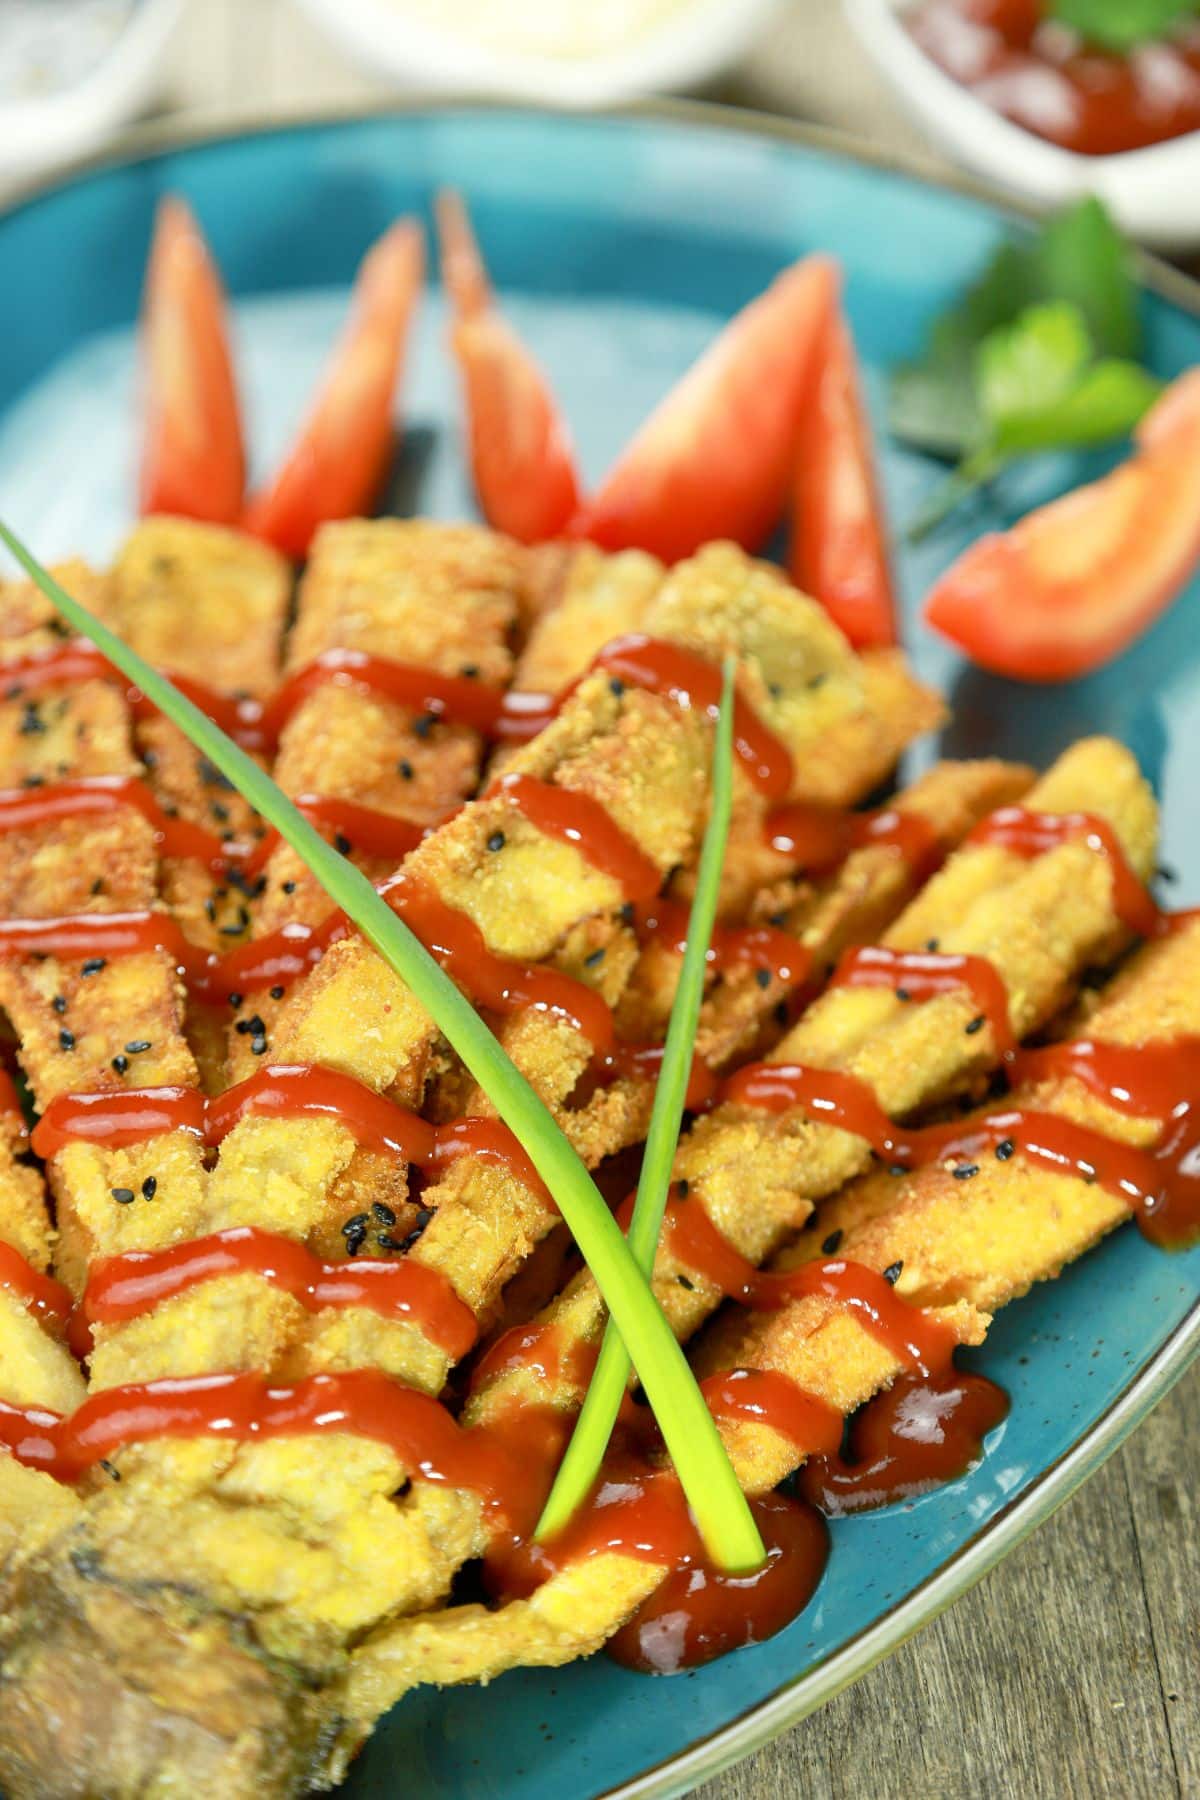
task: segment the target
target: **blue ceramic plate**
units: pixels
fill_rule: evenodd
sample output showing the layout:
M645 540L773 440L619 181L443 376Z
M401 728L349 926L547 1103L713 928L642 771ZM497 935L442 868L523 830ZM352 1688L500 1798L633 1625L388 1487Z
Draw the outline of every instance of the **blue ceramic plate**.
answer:
M163 149L96 170L33 198L0 221L0 504L43 554L107 555L129 523L135 429L132 330L154 203L168 188L183 191L200 215L233 291L256 463L264 467L286 439L340 317L351 272L366 243L400 211L427 212L433 189L446 182L466 190L510 315L536 347L564 401L592 478L721 322L791 258L818 247L840 257L877 412L885 366L916 349L928 321L1014 225L991 206L790 133L697 115L590 120L470 111L439 111L309 126ZM537 1800L679 1792L825 1701L980 1576L1109 1453L1180 1373L1200 1341L1200 1252L1166 1257L1126 1229L1064 1278L1001 1315L978 1361L1012 1393L1013 1409L976 1473L912 1505L835 1524L830 1568L806 1614L774 1641L672 1682L638 1679L600 1658L556 1672L513 1673L487 1689L418 1693L405 1701L374 1737L348 1785L354 1796L454 1794L460 1800ZM1113 732L1131 745L1163 795L1167 858L1181 874L1178 899L1200 902L1200 803L1193 764L1200 741L1200 589L1194 589L1136 649L1103 674L1063 690L1027 690L971 671L915 623L921 591L971 534L1006 520L983 508L918 552L900 551L918 666L948 691L956 713L942 748L957 755L987 751L1044 761L1085 731ZM406 449L397 469L395 505L449 518L470 514L437 297L427 303L409 362ZM1200 359L1200 328L1184 286L1155 275L1143 301L1152 362L1165 377ZM904 519L938 476L929 462L884 445L884 473L893 518ZM1082 469L1042 466L1009 501L1019 506Z

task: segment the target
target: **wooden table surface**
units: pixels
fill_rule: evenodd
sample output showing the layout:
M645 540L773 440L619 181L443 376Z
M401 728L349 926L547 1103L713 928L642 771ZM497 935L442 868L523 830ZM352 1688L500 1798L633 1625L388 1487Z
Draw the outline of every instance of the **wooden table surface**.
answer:
M1021 1548L946 1614L837 1699L769 1747L699 1790L703 1800L775 1800L780 1794L814 1800L1037 1800L1157 1800L1200 1793L1200 1371L1194 1368L1118 1455ZM256 116L350 106L386 91L344 61L288 0L192 0L167 100L171 112ZM876 142L906 150L925 147L858 55L834 0L796 0L782 22L719 91L723 99L862 132Z

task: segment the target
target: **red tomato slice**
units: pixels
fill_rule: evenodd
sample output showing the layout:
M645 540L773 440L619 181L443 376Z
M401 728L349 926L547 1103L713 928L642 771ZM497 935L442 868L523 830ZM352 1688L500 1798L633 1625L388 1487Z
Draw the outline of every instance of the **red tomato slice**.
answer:
M856 649L897 643L895 602L887 552L887 529L876 474L869 421L862 397L853 338L839 308L830 313L808 402L801 411L793 501L793 532L788 571L797 586L818 599Z
M783 512L793 465L797 425L818 339L836 297L837 269L827 258L811 256L791 267L734 318L653 413L573 523L572 531L608 549L639 547L672 562L688 556L714 537L732 539L748 550L758 549Z
M225 298L217 272L194 216L182 200L168 196L158 208L144 291L142 339L146 392L139 502L141 513L167 512L220 523L236 523L242 508L245 468L236 386L226 329Z
M1102 479L1032 512L1007 533L987 535L969 549L935 585L926 603L925 618L980 665L1002 675L1035 682L1064 681L1088 673L1120 654L1166 609L1200 562L1200 372L1197 368L1175 381L1137 429L1135 454Z
M579 507L579 491L573 453L561 413L540 368L494 306L487 275L462 199L446 192L438 197L437 216L443 281L457 315L450 341L462 376L470 461L478 501L488 524L524 543L538 543L560 535Z
M298 437L271 484L249 502L243 523L246 529L297 560L306 554L313 536L322 523L369 512L387 475L394 444L393 400L410 318L423 280L423 254L420 230L414 221L402 220L390 228L366 254L356 278L349 320Z

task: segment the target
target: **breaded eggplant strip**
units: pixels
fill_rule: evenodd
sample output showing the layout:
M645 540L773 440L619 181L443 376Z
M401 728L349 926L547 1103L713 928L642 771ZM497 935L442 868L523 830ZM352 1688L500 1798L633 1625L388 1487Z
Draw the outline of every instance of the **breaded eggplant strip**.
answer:
M30 956L0 960L0 1003L20 1038L20 1058L40 1111L60 1093L196 1081L195 1065L182 1033L182 996L172 957L163 951L109 960ZM73 1144L53 1159L48 1173L58 1210L57 1275L78 1290L94 1255L186 1236L198 1210L202 1172L196 1140L188 1133L174 1133L130 1150L109 1152L94 1145ZM0 906L8 918L136 910L156 904L158 864L151 824L130 807L107 814L63 820L0 836ZM0 785L13 787L94 775L137 774L129 712L123 693L112 682L90 681L27 699L18 694L0 698ZM32 649L20 628L26 615L26 592L7 590L3 597L5 622L14 628L0 636L0 652L7 661ZM138 1195L133 1207L116 1200L113 1191ZM153 1205L142 1200L143 1183L152 1177Z
M273 550L240 532L180 518L156 515L139 523L123 543L103 588L102 614L113 630L158 669L198 681L222 694L264 699L277 684L292 583L290 565ZM218 836L250 841L263 828L252 809L165 716L153 715L136 723L135 740L160 803ZM162 874L163 894L189 939L210 949L229 949L249 924L248 895L195 861L166 860Z
M923 949L932 939L946 952L986 956L1006 983L1013 1029L1021 1037L1054 1016L1085 969L1114 955L1126 937L1113 910L1113 883L1107 860L1081 842L1072 841L1030 862L994 846L969 844L957 851L883 936L896 949ZM772 1114L727 1102L696 1122L677 1149L672 1177L742 1255L760 1262L805 1222L815 1203L869 1166L871 1152L864 1139L806 1118L800 1108ZM869 1084L884 1110L897 1119L972 1087L999 1058L990 1027L975 1028L976 1002L962 989L917 1006L905 1005L891 990L838 987L819 997L772 1053L771 1060L847 1071ZM1025 805L1048 812L1091 811L1109 820L1138 873L1150 875L1157 836L1155 802L1127 750L1110 740L1096 739L1074 745L1027 795ZM677 1258L666 1240L656 1262L655 1293L681 1339L693 1333L722 1298L714 1285ZM573 1342L597 1342L605 1313L590 1275L584 1270L544 1316ZM508 1403L529 1377L519 1370L473 1398L469 1415L484 1418ZM577 1406L582 1394L567 1389L560 1397L563 1405Z
M421 1488L395 1500L406 1473L381 1446L347 1439L331 1453L300 1440L241 1445L153 1443L116 1453L120 1483L99 1485L78 1524L38 1564L41 1579L69 1597L80 1564L121 1595L145 1591L147 1581L204 1598L211 1632L236 1632L316 1682L337 1670L347 1639L402 1609L422 1608L443 1597L451 1574L480 1544L479 1502L460 1492ZM303 1343L306 1368L373 1363L440 1386L445 1356L402 1325L355 1313L298 1321L299 1304L253 1277L209 1283L119 1330L102 1326L92 1367L95 1385L186 1370L260 1368L293 1373L293 1344ZM531 772L598 790L664 871L691 852L704 819L709 725L649 693L617 693L601 678L585 685L551 729L520 755ZM544 954L578 916L617 909L621 894L569 849L526 831L501 801L476 802L417 851L412 861L452 902L470 907L491 943L516 953ZM394 1088L397 1070L431 1031L403 988L362 945L346 943L330 953L281 1020L275 1049L289 1059L331 1062L380 1088ZM250 1222L310 1238L331 1186L308 1127L254 1119L229 1135L210 1181L201 1229ZM764 601L757 573L753 608L736 588L727 636L737 642L735 626L784 666L829 668L849 714L866 708L854 659L821 616L782 585ZM512 855L497 886L487 839L497 827L501 805ZM557 868L565 880L565 909L530 938L535 907L563 897L548 881ZM796 640L786 654L764 630L764 610L777 636ZM331 1120L320 1129L333 1139L348 1136Z
M58 1412L69 1412L83 1400L85 1388L79 1367L62 1341L15 1292L0 1285L0 1399L21 1407L45 1407ZM40 1172L22 1157L29 1149L18 1118L0 1114L0 1246L12 1246L36 1272L45 1273L50 1269L55 1238Z
M935 1164L899 1179L879 1171L853 1184L822 1210L821 1219L774 1266L788 1269L822 1257L822 1242L832 1227L843 1232L838 1255L880 1271L902 1263L897 1291L944 1322L961 1343L981 1343L995 1312L1043 1280L1051 1279L1129 1217L1129 1207L1099 1184L1025 1161L1019 1151L1008 1160L986 1156L970 1181L955 1180L948 1165ZM597 1648L657 1584L663 1572L627 1557L606 1555L563 1569L531 1597L494 1611L462 1606L399 1623L354 1652L342 1709L363 1730L414 1684L490 1679L516 1664L554 1665ZM892 1382L902 1367L846 1308L811 1296L771 1314L732 1313L718 1323L692 1359L700 1375L741 1367L776 1370L846 1414ZM1114 981L1088 1023L1087 1036L1101 1042L1133 1046L1200 1032L1200 920L1178 934L1142 948ZM1122 1143L1148 1148L1165 1123L1113 1110L1073 1076L1053 1076L1020 1090L1015 1102L1086 1125ZM720 1426L740 1481L750 1495L768 1492L804 1460L793 1443L765 1425L736 1420Z

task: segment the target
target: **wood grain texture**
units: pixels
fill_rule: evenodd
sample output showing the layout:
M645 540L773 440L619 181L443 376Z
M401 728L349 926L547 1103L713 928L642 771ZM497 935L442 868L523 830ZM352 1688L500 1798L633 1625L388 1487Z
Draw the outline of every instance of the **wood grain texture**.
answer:
M1200 1372L1193 1371L1116 1457L1035 1536L946 1614L838 1699L762 1752L699 1790L703 1800L915 1800L1058 1800L1166 1800L1200 1794ZM387 90L371 74L351 66L289 0L193 0L162 98L169 112L235 118L333 109L380 97ZM836 0L795 0L775 28L718 90L721 98L859 131L885 147L928 150L857 51Z

